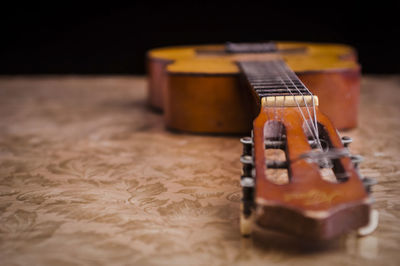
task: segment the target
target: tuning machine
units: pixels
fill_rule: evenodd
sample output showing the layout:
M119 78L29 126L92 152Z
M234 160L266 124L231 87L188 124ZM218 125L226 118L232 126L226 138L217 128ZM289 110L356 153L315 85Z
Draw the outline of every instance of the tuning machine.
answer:
M350 158L355 167L356 168L358 169L359 164L365 159L360 155L351 155ZM347 136L343 136L341 139L343 146L348 149L350 144L354 141L353 140L352 138Z
M378 226L379 222L379 214L378 210L374 209L373 210L371 205L371 208L369 212L369 221L367 225L358 229L357 232L358 236L362 237L365 236L369 235L375 231ZM370 198L373 200L372 196L371 195L372 191L371 189L373 185L377 184L377 183L376 179L364 176L361 180L367 193L368 193Z
M379 221L379 213L376 209L371 209L369 215L369 224L357 230L358 236L365 236L370 234L375 231L378 225ZM361 180L366 191L369 195L372 193L372 186L377 184L377 183L376 179L363 176ZM364 159L361 155L351 155L350 157L357 171L358 171L359 165ZM341 139L344 147L347 149L352 142L352 138L347 136L343 136Z
M370 194L372 192L371 188L373 188L371 187L377 184L377 183L376 179L369 177L363 177L362 180L362 182L366 190L366 192Z
M353 139L352 138L347 136L345 136L341 137L341 139L342 143L345 148L349 148L348 147L353 141Z
M358 229L357 232L358 236L363 237L371 234L375 231L378 226L379 222L379 214L378 210L374 209L373 210L371 205L371 208L369 212L369 220L368 224ZM362 177L362 179L361 180L367 193L369 194L369 196L373 202L373 199L371 195L372 191L371 189L373 185L377 184L377 182L374 178L366 177Z
M365 188L365 189L369 195L371 193L371 189L373 185L377 184L377 182L374 178L366 177L362 177L361 179ZM355 168L358 170L360 163L364 161L364 160L363 156L355 154L356 155L350 155L350 158ZM343 144L345 148L348 148L349 146L352 142L353 141L351 137L345 136L344 135L341 139Z
M253 142L252 137L244 137L240 139L243 146L243 152L240 158L240 162L242 163L242 174L240 183L242 188L241 216L240 217L240 230L242 235L247 237L251 234L252 222L251 218L252 210L254 206L254 188L255 184L254 177L254 170L253 147Z
M252 172L254 167L253 166L253 142L251 137L244 137L240 139L240 141L243 146L243 150L242 154L240 158L240 162L242 163L243 167L243 173L242 177L251 177L253 176Z
M240 162L242 163L242 169L241 184L244 190L246 190L249 188L253 189L254 187L254 168L253 147L253 141L251 137L244 137L240 139L240 140L243 145L243 152L240 158ZM249 200L251 199L245 195L244 195L243 199L245 200ZM251 200L253 200L252 196Z

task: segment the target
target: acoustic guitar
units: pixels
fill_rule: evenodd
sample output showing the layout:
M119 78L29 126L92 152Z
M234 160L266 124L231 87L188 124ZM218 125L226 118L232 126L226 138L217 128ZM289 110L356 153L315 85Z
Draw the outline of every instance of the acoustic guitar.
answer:
M348 129L356 127L360 80L360 69L354 49L346 45L279 42L258 43L228 43L224 45L211 45L170 47L151 50L148 54L149 92L149 104L155 108L163 110L166 126L173 130L195 133L220 134L251 134L251 137L242 137L243 153L240 159L243 165L241 180L243 192L240 223L242 236L250 235L254 226L286 233L299 237L314 240L329 240L356 229L361 236L370 233L376 228L378 220L377 211L372 209L371 187L375 181L361 176L358 170L359 156L351 155L348 148L351 138L341 137L336 129Z

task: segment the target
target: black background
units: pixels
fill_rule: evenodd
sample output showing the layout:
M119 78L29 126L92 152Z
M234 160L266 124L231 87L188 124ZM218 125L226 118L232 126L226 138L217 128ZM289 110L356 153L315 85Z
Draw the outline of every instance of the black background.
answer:
M266 40L290 40L324 42L336 42L350 44L357 48L364 73L400 73L399 55L397 50L400 46L398 18L399 5L367 1L341 3L324 1L317 5L286 1L282 4L266 1L255 2L241 1L220 2L188 1L183 3L171 2L150 2L123 4L112 2L103 4L99 3L68 2L64 3L53 1L53 3L38 2L29 4L18 2L1 8L0 74L145 74L145 54L148 49L169 45L212 43L223 43L227 41L244 42Z

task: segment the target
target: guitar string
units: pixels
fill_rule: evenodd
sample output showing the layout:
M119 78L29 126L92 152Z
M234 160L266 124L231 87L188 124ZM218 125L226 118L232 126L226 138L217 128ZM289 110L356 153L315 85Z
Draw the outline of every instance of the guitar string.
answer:
M310 157L309 160L316 156L310 156L308 155L318 154L318 160L313 160L318 162L319 165L323 165L323 167L327 167L332 168L333 166L332 159L341 157L345 156L349 156L347 149L329 149L329 147L325 150L323 150L319 136L315 105L314 98L313 99L312 104L314 116L314 128L316 135L317 139L316 140L319 147L319 152L311 151L308 153L302 155L305 157ZM287 73L284 73L289 79L293 85L297 89L300 94L301 92L304 102L304 96ZM284 68L290 72L292 72L282 61L280 69ZM299 81L311 96L313 95L309 90L300 79ZM343 173L342 176L347 177L349 173ZM288 88L288 91L291 92L291 88ZM312 122L312 119L309 112L310 119ZM339 175L336 173L336 178ZM306 118L302 115L304 120ZM297 100L296 103L299 107ZM308 111L308 106L307 109Z
M293 92L288 86L287 82L283 78L279 76L279 74L285 74L289 81L302 97L306 107L307 112L314 130L311 130L310 126L306 119L304 114L295 96L294 99L302 115L303 119L306 123L308 129L314 141L322 148L320 144L316 119L316 113L314 110L314 124L310 112L310 108L305 100L304 95L299 89L293 81L291 77L285 72L285 68L282 69L283 65L275 64L279 61L273 60L269 62L276 65L281 69L278 73L276 73L277 68L275 67L274 71L268 71L272 74L278 74L278 76L280 80L280 84L285 86L285 87L289 92L292 96L294 96ZM262 75L266 73L260 73L263 67L259 66L263 66L269 69L268 64L263 64L266 62L251 62L258 64L255 72L257 72L256 75L257 81L259 81L258 76ZM315 102L312 98L313 108L315 111ZM312 93L303 85L308 92L312 97ZM287 68L286 69L287 71L291 71ZM245 66L246 69L249 66Z
M255 70L251 72L256 72L256 75L253 74L251 78L253 82L255 78L258 82L260 74L265 78L265 73L261 73L264 71L270 72L269 74L272 74L276 76L280 79L280 84L284 85L287 90L293 97L304 121L312 137L314 142L317 143L322 151L322 148L319 140L316 126L316 120L314 123L309 109L310 109L305 99L304 95L293 81L292 77L287 74L288 69L286 66L286 71L282 64L278 64L278 60L272 60L270 65L275 65L271 72L271 68L266 64L260 63ZM314 133L311 128L296 98L292 91L289 87L287 82L281 77L283 73L288 79L288 80L298 92L301 96L303 100L306 107L307 112L312 125L313 125ZM279 142L274 142L274 148L276 148L280 143L282 135L283 127L279 127ZM277 105L276 98L275 96L274 112L275 120L277 120L276 109ZM314 110L315 106L314 98L312 102ZM306 88L308 93L312 96L312 93ZM242 67L247 68L246 65L242 65ZM316 112L314 111L314 116ZM316 116L313 117L316 119Z
M313 141L317 141L316 142L320 151L321 161L319 162L320 166L321 164L325 167L327 167L332 168L333 166L332 161L328 158L324 157L329 153L329 147L324 151L321 144L318 133L318 126L316 117L315 106L315 102L313 101L314 120L314 128L316 137L315 139L313 135ZM304 98L304 96L291 79L289 75L286 72L285 74L296 88L298 92L302 94L302 97L306 105L307 109L310 118L310 122L312 119L306 102ZM282 61L281 65L283 65L279 68L284 69L285 69L290 72L292 71L286 67L288 66L286 66ZM308 93L312 96L312 94L304 84L299 80L302 85L307 89ZM297 105L300 106L299 105L295 98L295 100ZM305 119L304 115L302 113L303 119ZM305 121L307 126L308 125L307 121ZM311 129L308 126L309 130Z
M287 90L293 97L298 109L299 109L301 114L304 121L306 121L305 115L304 114L301 108L300 109L300 105L297 100L294 96L295 96L292 91L288 86L282 77L279 77L280 81L281 84L284 85ZM308 129L312 135L314 138L314 136L313 132L308 124L307 125ZM302 93L299 90L300 94Z
M266 159L266 163L270 157L272 162L279 159L279 153L278 148L280 148L280 144L282 135L282 126L278 118L277 101L275 97L273 116L276 123L271 124L266 126L272 130L267 133L272 132L272 138L267 140L272 142L272 147L275 151L270 155L273 155ZM266 77L265 73L277 75L276 70L272 69L266 64L262 64L260 65L256 64L257 67L255 68L251 65L241 64L242 69L246 70L252 74L248 76L250 83L255 82L267 83L268 81ZM266 113L266 117L267 121L270 121L269 113ZM275 134L278 134L278 141L276 141L277 137ZM264 125L264 134L266 133ZM269 156L269 153L265 154ZM254 66L255 61L253 65ZM265 167L268 168L268 166Z
M282 108L281 112L281 116L279 121L277 121L278 125L278 130L277 130L279 138L278 136L278 138L277 147L274 148L278 149L282 149L284 151L285 155L285 159L286 158L286 154L285 149L286 151L286 145L284 145L281 144L283 135L283 124L285 108ZM285 101L286 99L284 96L283 101L283 106L285 105ZM275 108L277 108L276 101L276 96L275 99ZM279 159L278 155L277 158L278 159ZM282 148L283 145L283 149ZM285 140L286 142L286 139ZM289 179L289 176L288 177Z
M280 147L278 148L281 149L283 147L282 151L283 150L285 154L285 159L287 162L286 153L286 144L285 142L285 145L282 145L281 144L282 139L283 135L283 131L284 127L283 123L284 117L284 113L286 109L284 108L282 108L281 111L281 116L278 126L279 124L279 133L278 131L279 136L279 140L278 145L280 145L282 146ZM283 106L285 106L285 102L286 98L284 96L283 101ZM288 179L289 182L289 173L290 172L286 171ZM287 139L285 135L285 139L284 141L286 142L286 140ZM276 100L276 97L275 98Z
M253 70L253 75L250 76L251 81L258 80L255 82L267 83L271 82L265 78L267 72L269 77L271 74L277 82L277 78L280 79L279 83L285 87L289 91L292 96L294 96L291 90L283 79L282 74L283 72L279 70L276 66L272 68L273 64L266 63L262 63L258 62L258 64L256 63L257 68L249 69L249 65L244 65L244 69ZM278 142L276 139L272 139L273 143L272 147L275 149L281 148L281 144L283 132L283 124L278 120L277 111L277 99L275 96L274 103L274 117L276 122L271 125L275 134L278 133ZM279 152L275 151L272 156L275 157L275 160L279 159ZM297 104L299 109L302 114L304 122L306 121L305 117L298 103ZM313 136L310 126L306 123L310 131L312 136ZM293 82L291 83L296 87L300 94L302 94ZM281 112L282 117L281 120L283 121L284 114L285 113ZM267 113L267 121L269 120L269 116ZM284 100L283 105L286 99L284 96ZM291 78L288 76L289 80ZM276 83L275 81L271 83Z
M274 150L273 156L271 156L272 161L277 161L280 159L279 156L279 151L282 134L282 130L280 121L278 116L277 103L277 99L275 96L274 103L274 118L275 122L274 122L269 126L272 128L273 138L272 137L273 144L272 146ZM271 68L268 64L262 64L260 68L263 76L265 76L265 73L269 73L275 75L277 75L276 70ZM277 134L277 136L274 135Z
M277 105L277 101L276 96L274 100L274 105L275 121L273 125L274 126L273 133L275 134L277 133L279 137L278 136L279 141L277 143L275 135L273 140L274 142L274 143L273 147L275 151L274 153L275 161L278 161L279 159L279 151L278 149L280 144L281 138L281 129L279 128L280 124L279 120L278 119ZM272 69L266 65L267 66L265 71L267 72L275 72L270 70ZM276 73L272 73L274 74Z
M278 141L275 139L273 147L277 150L274 153L275 161L279 161L279 153L278 148L281 149L282 147L281 143L283 135L283 124L285 107L281 112L281 116L280 120L278 120L277 111L277 99L275 96L274 103L274 118L275 116L274 133L278 133ZM258 69L264 71L264 76L266 72L278 78L278 81L280 85L276 85L278 86L282 86L283 85L293 96L293 94L287 85L283 80L282 75L282 71L280 71L275 66L274 68L272 64L261 64ZM283 101L283 107L285 104L286 98L284 96ZM279 178L279 173L277 173L276 178L280 179ZM289 174L290 173L287 173L288 179L290 179ZM300 111L302 110L298 107ZM285 153L285 158L286 156L286 151ZM268 116L267 114L267 118L268 120ZM309 130L311 131L310 127ZM286 150L285 148L282 149ZM286 138L285 141L287 141ZM287 157L286 160L288 159Z
M276 124L278 119L277 108L277 101L275 96L274 107L274 114L275 122ZM278 143L274 143L274 154L275 160L278 160L279 158L279 151L277 150L277 146L279 145ZM274 132L273 133L275 134L275 128L273 130ZM275 140L275 136L274 136L273 140ZM273 125L274 127L276 126L274 125Z
M279 67L281 70L280 72L284 74L292 84L299 93L300 93L305 105L314 130L311 130L311 128L295 96L292 91L284 80L280 76L281 81L285 86L288 91L293 97L296 104L306 125L312 136L313 142L314 140L322 151L322 146L319 140L319 136L317 133L318 128L315 120L314 124L312 121L313 119L309 110L310 107L308 106L306 101L304 95L295 84L292 79L285 71L285 70L289 70L290 71L287 67L283 68L283 64L279 64L278 65L277 60L272 60L271 62ZM314 110L315 110L315 105L314 101L312 101ZM308 89L308 91L312 97L313 96L311 92ZM316 119L316 115L314 118Z
M277 72L275 71L270 71L274 73L271 74L276 74L276 75L280 81L279 80L280 85L283 85L289 92L294 98L299 109L302 114L303 119L305 122L305 117L295 97L290 88L289 88L284 80L281 75L282 73L282 71ZM279 131L279 142L277 143L275 149L280 144L282 140L283 130L283 124L279 123L280 126ZM285 120L284 119L284 113L285 109L284 107L282 114L281 121ZM285 101L286 99L284 96L283 101L283 106L285 105ZM312 133L311 129L308 125L308 122L307 124L308 128L311 133ZM276 107L276 96L275 98L275 109ZM301 91L298 90L298 87L297 89L301 95L302 94ZM276 66L275 69L277 69ZM284 140L287 141L287 139ZM294 86L293 82L292 83ZM312 135L314 138L313 134Z
M302 97L304 104L305 104L308 115L311 121L311 123L313 123L314 130L315 138L318 138L317 129L315 125L316 125L316 122L312 122L312 118L309 109L309 107L305 99L304 95L295 84L292 79L287 73L286 71L291 71L284 65L286 64L279 64L278 61L273 61L273 63L277 64L280 69L282 70L281 73L283 73L285 75ZM295 101L298 106L298 108L300 108L296 98L294 98ZM285 81L285 85L288 89L290 92L292 91L290 90ZM311 92L308 90L307 90L311 97L312 96L313 96ZM313 101L313 103L315 109L315 105ZM311 133L313 133L312 130Z
M306 120L306 118L296 98L295 98L291 88L289 88L287 81L278 75L278 77L280 80L280 84L285 86L288 92L293 96L296 103L298 109L299 109L303 119L305 121L313 139L318 145L320 149L319 156L321 156L320 152L324 152L324 154L328 155L332 152L332 155L336 154L335 158L336 157L340 157L344 155L338 153L341 151L336 151L332 150L331 152L323 151L321 143L319 137L318 126L316 114L315 103L313 96L312 99L312 107L308 106L303 93L294 82L292 78L286 71L291 72L283 62L279 65L279 61L274 60L272 63L278 66L280 70L279 73L276 73L276 71L268 71L271 68L267 65L263 66L267 68L266 70L271 74L284 74L288 79L288 80L298 92L302 96L312 127L313 125L314 133L309 124ZM283 128L280 122L279 124L279 129L277 129L279 133L279 141L275 142L274 146L276 149L280 145L283 132ZM274 117L276 121L278 121L277 108L277 102L275 97L274 108ZM308 94L314 96L305 85L299 80L297 81L306 89ZM314 108L313 109L314 122L310 112L310 108ZM260 73L256 74L257 81L260 81L258 78ZM283 119L284 113L282 112L282 121ZM267 120L269 120L269 116L267 113ZM308 153L303 155L307 157ZM284 104L286 99L283 98ZM269 79L266 83L270 83ZM264 80L261 80L263 84ZM257 67L260 69L260 66Z
M311 92L299 78L297 78L297 79L302 86L304 88L305 88L309 95L311 96L312 100L312 104L314 119L314 124L316 137L317 141L320 141L319 136L318 123L316 113L316 109L313 95ZM293 71L287 67L287 65L282 62L284 61L281 61L284 68L290 73L295 75ZM307 110L309 114L311 114L310 113L307 107ZM304 101L306 105L307 106L307 105L306 101ZM313 120L310 117L311 121ZM293 81L292 82L293 84ZM297 86L296 87L297 89ZM304 97L303 98L304 100Z

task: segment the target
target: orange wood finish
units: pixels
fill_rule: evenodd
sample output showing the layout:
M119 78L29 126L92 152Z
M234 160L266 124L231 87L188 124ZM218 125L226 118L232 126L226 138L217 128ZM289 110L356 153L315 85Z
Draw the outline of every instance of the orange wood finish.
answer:
M235 60L246 60L246 57L238 57L223 54L223 46L196 46L161 48L153 50L148 53L149 87L149 104L158 109L164 110L166 124L169 128L182 131L200 133L230 133L245 134L251 130L253 120L259 112L257 99L253 97L246 86L240 80L239 71L235 64ZM311 91L320 98L320 110L329 116L335 126L339 129L349 129L357 126L357 113L359 97L360 75L360 68L356 61L355 51L351 47L340 45L329 45L302 43L278 43L278 49L304 48L304 53L282 53L282 57ZM199 53L199 51L207 51L210 53Z
M314 239L329 239L367 224L370 205L369 199L360 178L349 157L343 157L339 159L344 171L349 176L348 180L342 183L334 183L321 179L319 164L307 162L306 159L301 159L301 155L312 151L304 131L304 122L297 107L287 107L285 108L263 108L259 115L254 122L254 138L256 181L256 190L255 200L257 207L255 221L262 226L287 232L303 237ZM289 164L290 183L281 185L275 184L268 180L265 173L266 168L264 150L264 129L266 121L278 121L284 125L286 137L286 157ZM327 117L321 113L316 109L318 120L329 140L331 148L342 149L343 145L335 129ZM303 113L308 112L303 106Z
M307 136L304 131L305 123L298 110L308 111L303 107L262 107L258 96L245 82L235 62L246 60L270 60L277 57L282 58L301 80L319 99L319 106L315 109L322 133L332 149L344 149L335 128L346 129L356 127L360 80L360 68L356 61L356 54L351 47L339 45L320 45L305 43L278 43L279 54L245 54L235 55L224 53L223 46L208 46L174 47L154 50L149 52L149 104L164 111L166 126L175 130L198 133L230 133L245 134L254 131L255 189L255 222L264 227L293 234L302 237L321 240L330 239L349 231L364 226L369 222L370 200L360 178L349 157L344 157L334 160L334 169L348 176L346 182L339 178L337 183L324 180L321 176L319 163L308 161L301 156L311 151ZM266 178L265 138L264 133L266 124L273 121L282 123L285 129L286 149L289 183L277 185ZM297 52L287 53L293 47Z

